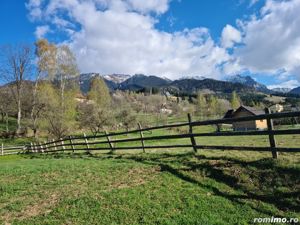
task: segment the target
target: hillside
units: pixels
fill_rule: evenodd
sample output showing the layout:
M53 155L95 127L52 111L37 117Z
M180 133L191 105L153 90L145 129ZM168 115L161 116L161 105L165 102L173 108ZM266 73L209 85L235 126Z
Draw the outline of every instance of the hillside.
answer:
M288 93L293 89L289 88L274 88L270 90L274 91L272 92L284 93Z
M167 89L172 92L178 93L178 92L191 94L203 89L208 89L217 92L230 93L234 91L241 92L247 92L256 91L252 88L242 84L216 80L212 79L207 79L207 78L202 80L192 79L183 79L174 81L170 84L168 85L163 88Z
M270 90L264 85L257 82L249 76L244 77L239 75L230 78L225 81L211 79L200 76L187 76L173 81L167 78L162 78L154 75L148 76L141 74L132 75L122 74L112 74L102 75L98 73L85 73L74 79L72 77L71 80L79 84L82 92L87 93L90 87L90 83L93 78L97 76L102 77L111 91L120 90L143 91L147 88L154 88L163 93L167 91L173 94L195 94L200 90L204 90L221 93L230 93L233 91L244 94L251 93L257 93L261 92L266 94L270 94L287 97L299 97L300 91L300 87L294 89L290 91L287 89L279 88ZM25 81L26 85L32 85L33 81ZM13 85L13 82L8 84L1 86L3 87Z
M119 89L124 90L139 90L144 88L157 87L157 88L168 85L170 82L170 80L165 79L155 76L147 76L140 74L130 77L119 85Z
M264 85L260 83L259 83L253 79L253 78L249 76L236 75L228 78L227 81L228 81L232 83L237 83L242 84L255 89L257 91L265 93L271 93L272 91L270 90Z
M172 153L166 153L126 154L118 153L110 155L104 154L86 154L82 153L68 154L56 154L19 156L5 156L0 159L0 183L2 198L0 205L0 224L135 224L252 224L253 218L274 215L281 217L299 217L299 198L297 198L299 179L299 156L286 155L284 159L271 160L268 153L241 153L237 151L213 151L204 150L199 154L192 154L187 151L176 154L172 149Z
M296 94L300 95L300 87L298 87L293 89L288 93L294 94Z

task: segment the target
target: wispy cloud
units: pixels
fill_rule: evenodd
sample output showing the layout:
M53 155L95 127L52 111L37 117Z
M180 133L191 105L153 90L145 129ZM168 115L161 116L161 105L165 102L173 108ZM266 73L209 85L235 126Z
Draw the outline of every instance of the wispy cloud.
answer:
M146 1L132 0L128 0L124 1L118 0L111 1L107 0L80 1L74 0L53 0L47 5L37 7L44 12L43 22L50 23L58 29L71 31L65 27L76 23L80 25L78 29L68 33L70 34L69 39L65 41L69 44L76 54L81 71L85 72L96 71L107 73L115 72L132 74L137 73L156 74L175 78L181 75L201 75L215 78L220 77L222 72L220 65L227 61L230 57L225 49L217 45L211 37L208 29L201 27L190 29L185 29L181 31L172 33L161 31L155 28L157 21L157 17L153 14L160 14L166 12L169 7L169 0L150 0ZM68 18L68 25L65 25L66 18ZM43 29L39 28L39 35Z
M74 51L78 59L79 66L82 72L95 71L105 73L137 73L154 74L176 78L183 75L197 75L215 78L219 78L227 74L233 74L245 71L252 73L272 75L275 81L280 79L283 83L289 80L290 75L295 75L300 81L300 19L298 15L300 10L300 0L283 1L267 0L265 4L258 15L239 20L236 25L226 25L218 42L212 39L208 28L200 27L173 32L162 31L156 28L160 15L166 13L170 6L170 0L150 0L146 1L132 0L91 0L87 1L73 0L54 0L47 2L36 0L30 0L26 5L29 11L29 15L33 21L38 21L39 25L36 29L36 38L44 37L48 32L64 31L69 36L65 41ZM258 0L251 0L250 4L256 4Z
M36 38L39 39L44 38L47 33L50 32L50 27L47 25L43 25L45 26L40 26L36 27L35 34Z

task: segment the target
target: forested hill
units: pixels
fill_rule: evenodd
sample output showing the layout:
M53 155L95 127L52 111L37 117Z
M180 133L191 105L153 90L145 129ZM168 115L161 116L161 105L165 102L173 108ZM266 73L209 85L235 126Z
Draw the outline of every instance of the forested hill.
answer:
M101 75L98 73L84 73L75 78L71 78L73 84L75 83L79 84L81 92L85 94L89 91L90 85L92 79L99 76L102 77L108 87L111 91L120 90L140 91L142 92L151 90L154 92L177 94L195 94L199 91L204 90L219 93L230 93L234 91L238 93L259 93L272 94L281 96L300 97L300 87L293 89L289 92L282 93L280 91L268 89L265 85L260 84L249 77L243 77L238 75L225 81L217 80L198 76L194 77L187 77L173 81L169 79L153 75L149 76L141 74L134 75L120 74ZM27 84L34 83L31 81L27 81ZM13 85L11 84L7 84L2 86Z
M212 91L217 92L231 93L232 91L243 92L251 92L255 91L255 88L243 84L217 80L211 79L202 79L186 78L178 80L172 81L168 79L155 76L148 76L140 74L139 75L135 75L118 83L108 79L104 76L101 77L106 81L107 86L112 90L118 90L116 89L125 90L140 91L144 89L150 88L154 88L162 91L167 90L171 92L178 93L187 93L191 94L195 93L200 90L204 89L208 89ZM80 82L81 90L86 93L88 89L90 81L93 77L99 74L80 74Z

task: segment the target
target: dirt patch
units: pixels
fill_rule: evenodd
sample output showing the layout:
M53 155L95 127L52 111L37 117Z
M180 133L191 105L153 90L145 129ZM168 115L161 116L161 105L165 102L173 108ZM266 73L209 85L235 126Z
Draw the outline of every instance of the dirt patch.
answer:
M158 166L154 166L156 167L144 168L146 167L133 168L128 171L125 175L111 184L109 189L117 189L128 188L137 186L142 185L154 179L161 170L162 169Z
M59 200L59 195L56 193L54 193L52 194L42 201L36 202L36 204L27 206L23 212L20 218L22 220L27 218L36 216L42 214L47 214L51 212L51 208L55 205L56 205Z
M11 212L7 213L3 216L1 216L1 220L3 220L5 224L11 224L9 223L15 219L22 220L23 220L43 214L47 214L51 212L53 207L58 203L60 198L60 194L57 192L58 193L53 193L49 194L49 193L42 195L44 197L41 199L37 199L33 204L29 204L25 209L20 212ZM36 197L31 197L34 198Z

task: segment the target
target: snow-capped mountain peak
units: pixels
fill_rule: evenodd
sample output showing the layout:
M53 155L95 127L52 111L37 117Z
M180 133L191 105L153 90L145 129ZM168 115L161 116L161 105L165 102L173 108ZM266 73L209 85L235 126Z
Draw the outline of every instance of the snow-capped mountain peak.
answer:
M192 76L194 75L186 75L188 76L184 76L180 78L180 80L189 79L202 80L207 79L207 78L203 76L196 75Z

